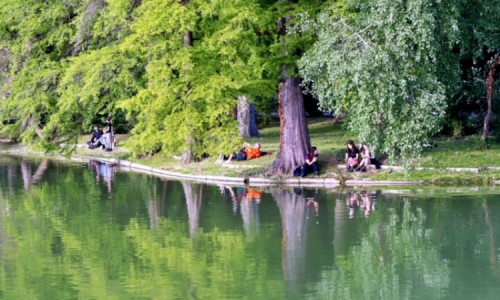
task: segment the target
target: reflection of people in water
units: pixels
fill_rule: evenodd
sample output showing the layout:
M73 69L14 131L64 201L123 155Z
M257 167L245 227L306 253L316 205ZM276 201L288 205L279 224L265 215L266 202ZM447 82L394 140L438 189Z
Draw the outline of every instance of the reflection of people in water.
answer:
M312 198L307 198L306 206L307 206L309 210L309 208L313 208L314 211L316 216L318 216L319 209L319 205L317 201L315 201L315 198L311 197Z
M359 207L360 205L360 197L358 193L348 193L347 196L347 200L348 214L350 219L352 219L354 217L355 209Z
M361 208L363 208L365 217L368 217L375 207L374 202L371 197L366 191L362 191L361 196L362 201Z
M253 200L255 200L256 203L260 203L262 194L262 191L258 189L252 188L248 188L246 191L246 201L249 202Z
M90 167L96 171L96 182L100 182L101 177L103 179L107 187L108 193L110 193L111 195L112 189L112 182L114 178L114 167L103 162L93 160L89 162Z
M373 199L370 193L366 191L362 191L361 194L357 192L347 194L347 200L348 214L350 219L353 219L356 209L358 208L362 209L366 218L371 214L371 212L375 210L375 199Z

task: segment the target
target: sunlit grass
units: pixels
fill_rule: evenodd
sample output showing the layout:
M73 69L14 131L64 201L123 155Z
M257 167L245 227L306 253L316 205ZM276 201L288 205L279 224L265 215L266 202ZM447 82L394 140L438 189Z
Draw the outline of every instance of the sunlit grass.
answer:
M435 147L426 150L420 166L434 168L429 170L412 171L408 174L391 170L378 170L365 173L348 173L337 168L339 164L343 164L343 158L346 141L350 139L357 140L339 123L334 123L332 119L325 118L309 119L309 131L312 145L318 148L320 156L321 177L336 177L340 174L347 179L359 179L368 178L374 180L403 180L421 181L436 184L452 184L456 185L489 183L500 178L500 171L488 171L482 170L478 173L468 172L457 172L446 170L446 168L464 168L494 166L500 167L500 144L492 142L486 148L477 135L456 139L441 138L436 140ZM120 145L130 136L126 135L118 135L119 146L115 152L105 152L98 149L92 150L82 147L78 149L77 154L104 157L116 157L129 160L152 167L188 174L228 176L267 176L266 172L272 164L278 154L280 137L279 126L276 126L260 129L261 137L251 138L245 140L252 144L257 142L261 144L262 150L269 153L261 158L245 161L232 161L228 164L215 164L217 157L211 157L189 164L181 164L178 158L161 154L134 158ZM80 137L80 143L84 144L88 137Z

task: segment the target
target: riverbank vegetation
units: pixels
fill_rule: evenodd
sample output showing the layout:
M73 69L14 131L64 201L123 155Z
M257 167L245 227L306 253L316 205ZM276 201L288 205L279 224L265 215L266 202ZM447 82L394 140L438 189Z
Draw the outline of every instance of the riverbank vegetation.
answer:
M393 164L382 154L377 156L386 166L379 170L372 169L365 173L358 172L352 173L347 173L344 168L337 167L344 164L345 141L356 137L346 134L345 124L338 122L331 118L308 118L308 124L312 145L318 147L320 154L320 178L337 178L341 176L346 179L387 180L416 180L438 185L491 184L500 179L500 144L493 144L485 148L479 135L473 135L456 138L452 138L445 136L438 137L434 146L426 149L422 155L422 163L408 174ZM262 145L262 149L272 153L257 159L246 161L233 161L222 163L216 163L216 157L208 157L189 164L180 163L179 157L163 154L135 157L120 145L115 152L105 152L98 149L90 150L85 147L78 148L76 154L110 158L113 157L130 160L148 166L188 174L231 176L239 177L244 176L267 177L266 171L273 162L279 148L279 124L260 129L261 136L247 139L252 143L258 142ZM80 139L81 145L89 137L83 135ZM129 137L121 134L120 139L124 140Z
M0 134L12 140L49 151L75 152L79 137L112 115L116 133L127 135L120 141L134 160L161 163L165 157L180 157L162 167L171 168L181 161L181 172L223 172L227 167L202 164L208 159L237 151L243 141L259 140L265 149L274 153L252 162L256 167L231 168L232 172L285 176L303 162L305 154L314 143L325 158L325 173L336 173L328 167L335 165L347 136L368 143L377 153L409 171L420 165L442 168L454 164L465 166L488 166L485 156L462 150L470 148L494 151L500 131L495 101L500 65L500 7L495 1L377 0L316 0L312 1L260 0L84 0L4 0L0 10ZM343 120L344 127L307 124L306 114L330 113ZM279 128L264 129L254 118L268 118L273 112L279 118ZM334 140L322 141L320 132ZM447 144L448 138L458 138L455 144ZM461 139L474 134L483 138ZM441 154L431 154L435 145ZM461 158L461 152L472 155ZM418 170L409 176L419 176Z

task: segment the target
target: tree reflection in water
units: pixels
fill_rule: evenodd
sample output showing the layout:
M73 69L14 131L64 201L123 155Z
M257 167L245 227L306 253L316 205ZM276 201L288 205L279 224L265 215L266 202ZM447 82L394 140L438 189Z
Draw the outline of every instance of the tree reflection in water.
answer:
M296 289L301 289L306 276L306 255L307 227L308 223L307 212L307 202L302 189L285 189L272 190L272 194L280 210L282 221L282 266L286 283L287 295L297 295L302 293Z
M187 206L189 223L189 230L191 238L195 237L199 226L199 218L202 201L203 193L205 185L201 184L194 184L187 182L182 182L182 184L184 191Z
M389 223L384 225L381 221L370 223L368 233L361 237L359 245L351 247L343 253L336 253L336 266L323 272L322 279L315 286L316 297L323 298L331 298L333 294L337 299L395 299L424 298L436 299L442 297L445 290L449 285L450 279L450 269L446 262L440 258L440 254L433 242L433 232L424 227L425 215L421 209L412 209L410 202L405 200L401 218L393 208L390 212ZM419 296L415 297L418 290Z

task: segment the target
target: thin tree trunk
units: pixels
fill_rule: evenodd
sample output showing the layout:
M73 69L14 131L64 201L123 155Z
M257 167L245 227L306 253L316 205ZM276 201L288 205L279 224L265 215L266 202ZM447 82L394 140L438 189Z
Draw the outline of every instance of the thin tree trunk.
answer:
M83 49L84 51L85 44L88 40L91 35L90 32L96 16L98 15L99 11L105 7L106 3L102 0L93 0L88 3L83 14L78 30L73 41L74 45L72 52L72 56L77 56Z
M193 148L194 144L194 140L192 136L188 136L187 139L188 149L184 151L181 157L181 162L185 164L191 163L194 159ZM186 30L184 34L183 41L185 46L190 47L192 47L193 43L193 36L191 31L190 30ZM187 4L188 1L185 1L184 4Z
M249 103L246 96L239 96L238 99L237 115L237 119L239 123L239 130L240 136L244 138L249 137L259 137L260 134L257 128L256 121L256 116L255 106L253 103Z
M279 103L280 133L280 147L279 152L269 172L274 175L289 174L298 166L303 164L305 155L310 147L310 139L305 114L302 90L300 86L300 80L296 78L284 78L279 87L279 95L278 99Z
M485 215L485 220L487 224L488 228L489 238L490 261L491 269L496 276L498 272L497 267L497 258L495 238L495 233L494 228L491 217L487 200L484 200L483 204L483 208Z
M484 123L482 139L486 140L489 134L490 122L492 115L492 109L494 93L494 80L495 74L500 65L500 53L495 56L495 58L488 74L486 86L487 88L487 112L484 119Z

